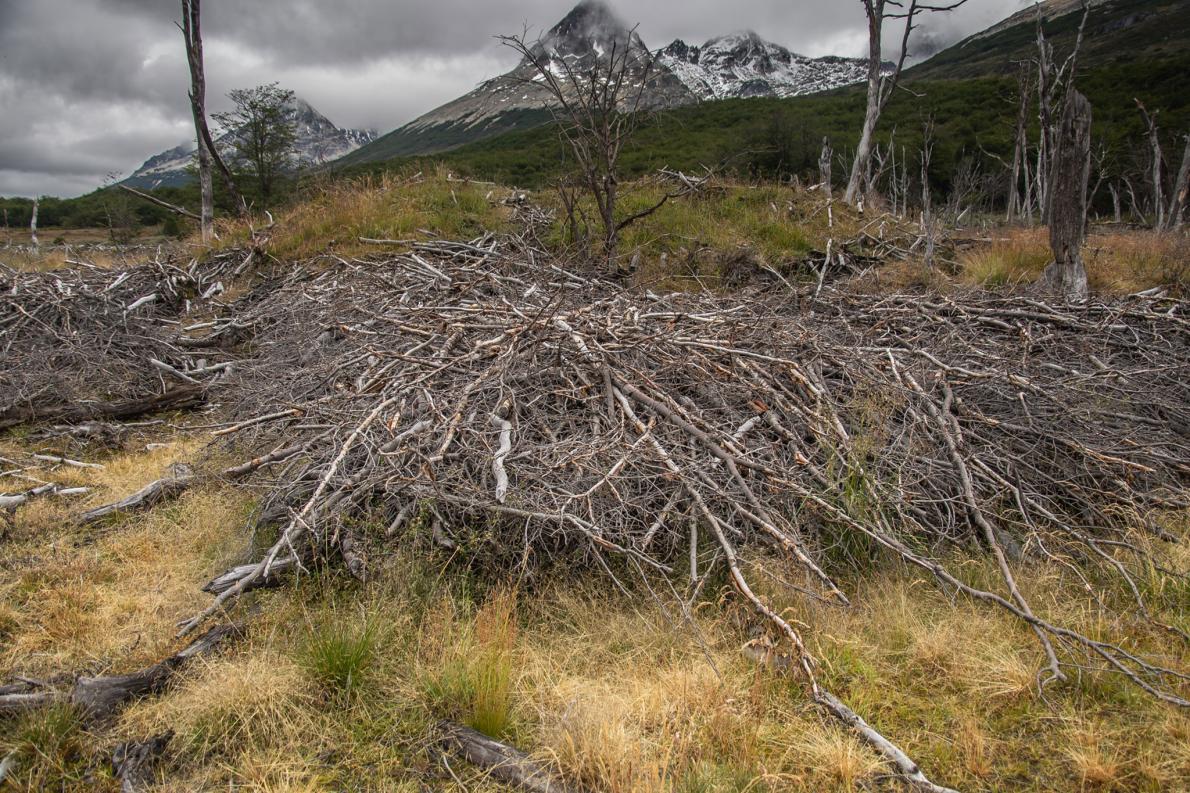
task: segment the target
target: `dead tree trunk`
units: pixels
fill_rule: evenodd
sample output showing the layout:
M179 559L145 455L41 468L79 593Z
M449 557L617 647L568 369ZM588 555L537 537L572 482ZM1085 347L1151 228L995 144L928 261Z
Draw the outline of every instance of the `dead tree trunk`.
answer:
M1122 223L1122 211L1120 197L1118 189L1114 183L1109 183L1108 187L1113 203L1113 219L1114 223L1118 224Z
M35 248L39 248L39 241L37 233L37 229L39 208L39 199L35 197L33 201L30 228L31 245Z
M205 78L201 29L200 0L182 0L183 21L181 27L185 40L191 83L189 95L196 132L198 155L200 190L202 198L201 222L204 241L209 240L213 226L213 193L211 181L211 163L217 166L227 189L241 217L247 216L247 205L230 172L216 148L206 119L205 106Z
M832 186L832 159L833 153L828 136L824 137L818 165L819 165L820 179L826 196L828 200L833 197Z
M1156 113L1150 115L1140 99L1135 100L1146 125L1152 160L1151 180L1152 184L1152 203L1155 216L1154 229L1162 229L1165 225L1165 201L1163 193L1162 176L1163 157L1156 120Z
M965 4L966 0L958 0L942 5L926 5L916 0L910 0L907 4L893 0L862 0L868 23L869 46L867 84L867 102L861 135L856 150L844 199L849 205L858 206L861 202L865 179L869 172L873 150L875 130L884 109L899 81L908 53L908 44L918 15L924 12L949 11ZM882 55L882 37L884 22L890 19L904 19L905 23L898 60L892 75L884 75Z
M1186 145L1176 181L1170 208L1167 214L1166 227L1170 229L1180 229L1183 224L1183 218L1190 193L1190 134L1185 136Z
M1006 221L1010 223L1024 214L1024 202L1021 195L1021 178L1022 166L1026 167L1027 151L1028 113L1031 94L1029 86L1031 78L1029 65L1021 62L1018 69L1018 110L1013 158Z
M1053 166L1050 176L1047 214L1050 224L1050 239L1054 260L1046 269L1041 280L1043 288L1055 292L1068 299L1083 299L1088 293L1087 274L1081 258L1081 249L1085 236L1087 209L1087 191L1089 183L1091 158L1090 150L1091 106L1085 96L1072 88L1067 96L1058 134L1054 137Z
M924 262L927 268L932 270L934 266L936 244L929 172L934 144L934 123L932 118L925 126L923 132L923 146L921 154L921 199L922 203L921 226L921 231L925 244Z

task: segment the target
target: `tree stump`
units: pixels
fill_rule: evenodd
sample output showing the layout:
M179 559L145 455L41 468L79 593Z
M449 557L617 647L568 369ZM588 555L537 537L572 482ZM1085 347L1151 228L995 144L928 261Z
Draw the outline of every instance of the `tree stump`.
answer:
M1081 248L1085 238L1087 199L1091 162L1090 150L1091 106L1085 96L1073 89L1068 93L1055 144L1048 196L1048 215L1050 228L1050 242L1054 260L1044 271L1040 284L1043 289L1069 299L1084 299L1088 293L1087 275L1081 256Z

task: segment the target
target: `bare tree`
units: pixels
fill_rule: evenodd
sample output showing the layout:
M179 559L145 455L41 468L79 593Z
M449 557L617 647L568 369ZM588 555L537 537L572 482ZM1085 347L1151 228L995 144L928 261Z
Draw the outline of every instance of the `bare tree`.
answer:
M824 136L823 142L818 164L819 168L820 181L828 200L833 197L832 182L832 157L833 153L829 138Z
M1018 110L1015 129L1013 162L1012 162L1006 221L1010 223L1020 216L1028 215L1029 224L1032 225L1032 189L1028 172L1028 116L1031 97L1031 68L1029 63L1021 61L1018 65L1017 83L1018 99ZM1022 171L1025 173L1024 186L1022 195L1021 181Z
M1042 286L1068 299L1083 299L1088 293L1087 274L1080 254L1086 231L1087 199L1091 165L1090 131L1092 118L1090 102L1080 93L1072 88L1067 94L1057 135L1053 139L1054 148L1052 154L1053 169L1049 177L1049 205L1046 213L1049 219L1051 248L1055 258L1042 275Z
M1152 158L1151 167L1151 179L1153 208L1155 215L1154 228L1160 229L1165 226L1165 205L1162 176L1163 156L1156 119L1157 112L1150 114L1143 103L1138 99L1134 99L1141 113L1145 123Z
M178 26L183 32L191 81L189 97L196 130L198 167L201 199L200 223L203 241L210 240L213 228L213 191L211 175L212 162L217 166L227 189L241 216L247 215L247 205L237 188L229 170L219 154L212 138L206 118L205 101L205 79L201 30L201 0L182 0L182 24Z
M860 138L852 164L850 176L844 200L851 205L858 205L872 157L875 130L881 115L900 79L908 54L908 47L916 18L922 13L952 10L965 4L968 0L961 0L939 5L922 3L918 0L908 0L908 6L901 0L862 0L868 21L869 49L866 111ZM904 25L899 56L893 72L885 75L882 58L884 22L892 19L904 19Z
M39 208L39 197L34 197L33 202L31 215L30 230L31 244L33 248L39 248L39 241L37 233L37 229Z
M670 199L690 191L685 185L677 192L669 192L649 207L625 216L618 214L620 194L619 158L625 146L642 121L642 103L655 60L654 55L642 46L633 46L634 28L622 39L613 39L604 55L582 61L558 55L546 42L529 39L527 33L517 36L501 36L500 40L521 56L534 75L528 82L534 89L544 91L551 101L549 105L565 142L577 166L577 181L595 205L595 211L602 234L602 254L609 271L615 271L620 232L634 222L653 213Z

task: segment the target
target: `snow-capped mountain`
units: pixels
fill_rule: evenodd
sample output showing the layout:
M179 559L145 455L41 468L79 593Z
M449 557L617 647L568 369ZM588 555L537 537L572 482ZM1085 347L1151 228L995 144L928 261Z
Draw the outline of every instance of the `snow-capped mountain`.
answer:
M672 72L700 101L763 96L787 97L829 90L865 80L867 75L867 60L833 57L811 58L796 54L781 46L764 40L754 32L748 31L712 38L701 46L692 46L678 39L658 54L658 66Z
M545 56L553 73L562 78L568 70L579 75L596 62L606 63L613 51L622 52L626 46L641 69L634 87L639 87L644 64L654 57L641 98L645 109L663 109L704 101L740 97L771 96L785 97L836 88L865 79L866 61L840 58L806 58L761 38L752 32L713 38L700 47L676 41L656 54L601 0L583 0L541 38L533 53ZM514 130L549 123L552 98L541 85L543 77L524 59L511 72L485 81L467 94L420 117L346 157L343 164L385 160L399 156L439 152Z
M377 135L376 131L339 128L305 101L297 97L288 109L288 114L294 123L296 131L295 154L295 166L300 167L323 164L338 159L375 140ZM123 184L147 189L184 184L192 178L188 170L197 148L194 143L187 143L148 158ZM231 131L225 131L215 138L216 145L225 156L230 148Z
M550 71L564 87L570 88L569 73L579 77L597 62L606 63L613 53L622 53L627 49L638 70L637 80L644 74L650 54L640 37L621 22L605 4L596 0L584 0L536 42L532 49L533 56L546 62ZM547 109L553 99L542 85L544 78L526 57L512 71L484 82L471 92L409 123L401 130L415 133L443 126L459 129L481 130L490 126L499 127L513 115ZM685 87L668 72L655 72L648 75L649 84L643 99L647 106L656 108L676 105L689 101Z

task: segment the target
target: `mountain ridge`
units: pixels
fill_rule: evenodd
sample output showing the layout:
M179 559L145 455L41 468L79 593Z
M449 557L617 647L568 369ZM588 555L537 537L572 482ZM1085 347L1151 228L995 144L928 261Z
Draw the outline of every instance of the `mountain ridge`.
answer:
M373 130L362 130L338 127L303 99L295 97L288 114L296 126L295 163L298 168L321 165L340 158L376 139L377 133ZM150 157L129 176L119 183L142 189L184 185L192 179L190 167L197 148L194 143L186 142ZM216 137L215 144L224 155L230 150L233 131L227 130Z
M635 29L628 27L602 0L583 0L530 47L557 76L586 70L596 61L606 63L614 47L626 47L655 59L647 76L641 107L652 110L663 110L704 101L757 96L789 97L857 83L866 77L867 60L832 57L814 58L799 55L750 31L712 37L696 47L677 39L662 50L650 51ZM470 92L432 110L341 159L336 165L346 166L389 159L396 156L433 154L508 132L551 122L551 99L533 65L523 59L512 71L484 81Z

